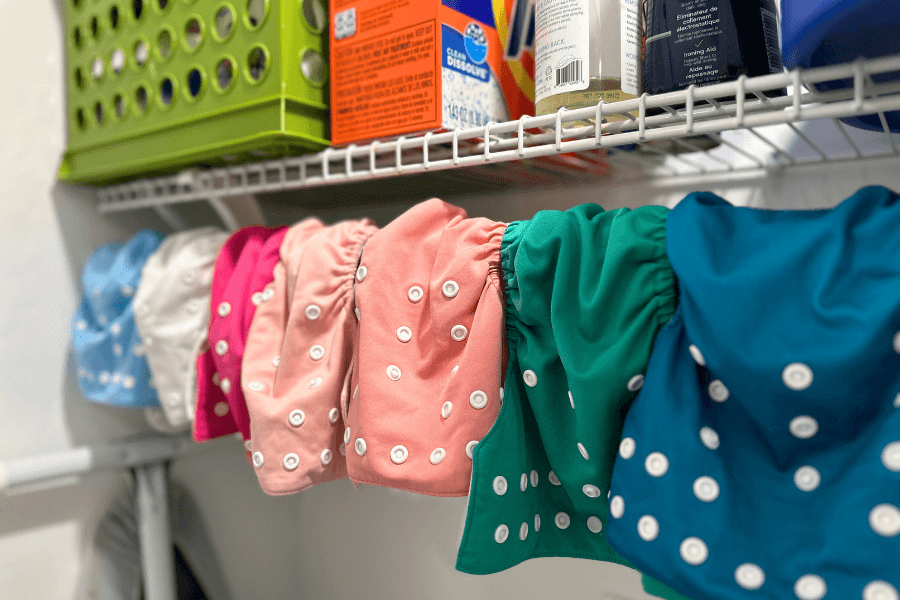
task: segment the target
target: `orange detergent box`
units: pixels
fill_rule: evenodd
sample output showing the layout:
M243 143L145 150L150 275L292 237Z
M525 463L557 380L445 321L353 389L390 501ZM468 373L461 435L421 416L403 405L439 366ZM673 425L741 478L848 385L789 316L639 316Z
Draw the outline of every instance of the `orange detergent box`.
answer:
M534 114L534 0L329 0L332 23L330 46L330 87L332 144L338 145L425 131L482 126L489 122L502 122Z

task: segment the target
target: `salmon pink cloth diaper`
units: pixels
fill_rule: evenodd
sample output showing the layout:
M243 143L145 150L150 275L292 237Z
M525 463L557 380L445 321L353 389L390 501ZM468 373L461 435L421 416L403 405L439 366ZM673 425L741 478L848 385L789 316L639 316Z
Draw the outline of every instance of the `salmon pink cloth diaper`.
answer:
M176 233L166 238L144 266L142 279L135 295L135 323L144 343L146 356L162 407L163 422L172 430L188 429L195 415L196 383L196 359L206 345L210 316L210 293L215 260L228 235L213 226Z
M500 248L506 225L482 218L468 219L465 211L436 199L415 206L371 237L365 246L355 277L356 316L359 326L349 401L344 405L346 457L349 477L356 483L372 484L437 496L463 496L468 493L472 463L472 449L494 424L502 401L501 375L505 370L504 317L500 267Z
M346 397L357 324L353 309L353 290L354 276L363 245L378 229L371 220L347 221L327 227L316 219L306 219L289 229L281 248L281 259L275 268L272 299L259 307L252 323L243 360L242 385L250 415L252 460L262 489L272 495L296 493L317 484L347 477L343 443L344 427L340 408L342 395Z
M197 358L197 411L194 426L194 437L198 442L239 432L245 441L250 437L249 417L240 383L241 363L249 329L257 306L272 299L274 292L269 285L273 278L273 270L279 258L279 250L288 228L247 227L233 234L224 245L216 261L212 285L211 308L211 321L208 334L209 349Z

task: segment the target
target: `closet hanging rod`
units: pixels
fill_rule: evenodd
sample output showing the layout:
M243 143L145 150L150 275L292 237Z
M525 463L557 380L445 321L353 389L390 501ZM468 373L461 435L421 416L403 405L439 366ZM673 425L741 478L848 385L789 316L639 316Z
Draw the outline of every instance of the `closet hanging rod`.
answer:
M60 452L9 459L0 461L0 491L15 492L22 489L100 470L121 469L130 468L170 461L184 455L197 447L189 435L174 436L152 436L114 441L110 443L78 447Z

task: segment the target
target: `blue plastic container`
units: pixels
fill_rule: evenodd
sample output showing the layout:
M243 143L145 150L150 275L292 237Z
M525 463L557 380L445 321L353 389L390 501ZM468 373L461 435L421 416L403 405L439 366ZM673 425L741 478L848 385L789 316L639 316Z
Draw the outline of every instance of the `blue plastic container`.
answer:
M784 66L790 70L798 66L808 68L851 62L861 57L874 58L900 53L900 0L782 0L782 59ZM842 119L849 125L866 129L883 131L878 114ZM818 90L823 91L852 87L852 79L846 79L814 84ZM900 133L900 110L884 113L892 132ZM900 71L871 76L875 84L900 80Z

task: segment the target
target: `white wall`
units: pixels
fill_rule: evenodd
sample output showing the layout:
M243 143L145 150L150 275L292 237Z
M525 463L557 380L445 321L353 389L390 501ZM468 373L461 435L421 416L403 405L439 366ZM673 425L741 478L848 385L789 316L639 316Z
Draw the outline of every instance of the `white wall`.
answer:
M54 0L0 0L0 54L6 59L0 101L0 459L65 448L147 430L139 413L98 407L81 400L70 372L69 321L78 300L77 283L81 266L97 244L127 237L141 226L165 227L150 211L103 218L94 211L93 199L83 190L55 182L55 171L65 143L62 31L59 8ZM494 576L470 576L454 571L455 553L465 515L466 499L438 499L366 486L356 489L347 482L330 483L292 497L270 498L262 493L238 443L223 439L174 464L172 471L197 497L235 599L362 598L374 599L543 598L597 599L605 591L643 600L638 574L622 567L575 559L539 559ZM119 480L115 474L98 474L64 488L0 498L0 598L19 600L73 600L81 562L105 505ZM711 187L737 204L773 208L806 208L833 205L863 184L878 183L900 189L897 164L878 162L863 166L798 170L772 176L758 174L732 184L711 186L690 180L675 186L642 181L530 191L512 190L452 197L472 215L504 220L525 219L544 208L564 208L584 202L598 202L608 208L654 202L671 204L696 186ZM434 184L412 189L412 180L399 180L370 188L377 198L359 196L361 188L338 188L291 196L298 204L285 204L283 196L266 203L269 214L286 223L312 212L329 221L367 215L384 224L417 200L450 192Z

